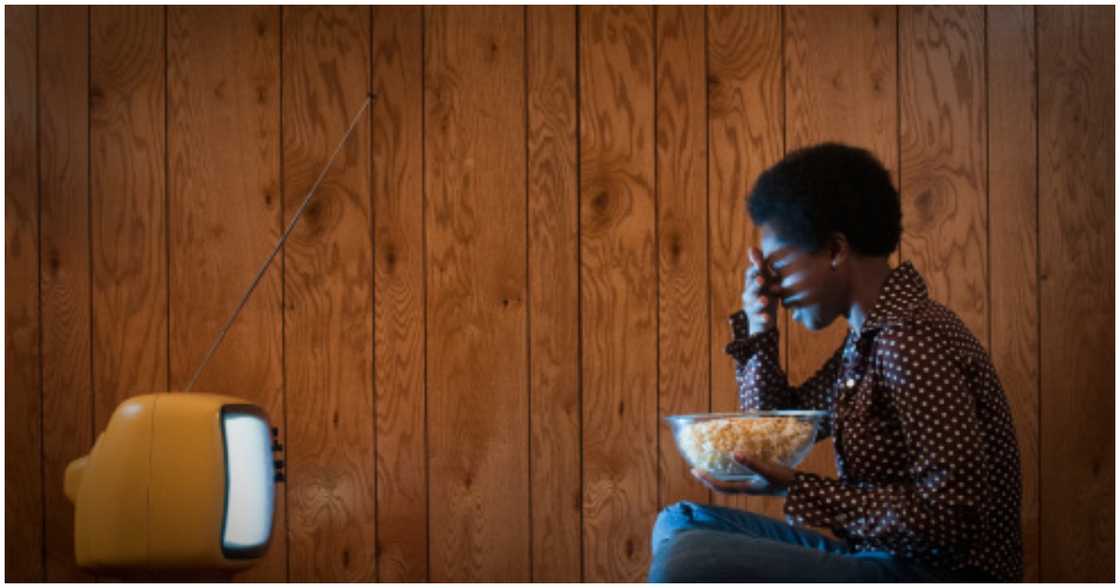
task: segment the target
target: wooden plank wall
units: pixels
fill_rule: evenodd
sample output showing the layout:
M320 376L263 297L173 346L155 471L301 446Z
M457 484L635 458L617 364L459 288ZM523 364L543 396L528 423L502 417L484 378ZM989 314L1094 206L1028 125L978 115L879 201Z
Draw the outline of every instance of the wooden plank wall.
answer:
M641 578L647 559L649 526L657 512L658 265L656 253L654 11L651 7L585 7L579 14L580 88L580 312L584 480L583 506L584 578L593 581Z
M7 581L24 582L43 579L45 575L45 538L42 430L41 330L39 218L41 214L38 181L38 13L34 6L5 7L5 301L5 577Z
M579 580L582 562L582 469L581 434L579 250L577 48L574 40L578 27L576 11L567 7L529 7L526 27L528 102L528 209L530 373L530 444L532 547L531 558L533 580L556 582Z
M524 578L530 576L530 542L529 517L529 411L527 318L527 111L525 103L525 11L514 7L443 7L426 9L425 119L430 122L425 137L428 395L429 518L429 578L435 582L461 578Z
M375 551L379 579L386 581L414 581L428 577L428 540L425 365L426 349L424 233L423 94L423 11L421 7L378 8L373 23L373 57L372 86L380 92L371 117L373 173L371 190L374 208L374 300L375 358L380 369L375 369L377 512Z
M1037 48L1033 7L989 7L986 25L988 38L988 103L999 106L988 111L988 215L990 353L1012 408L1022 463L1023 487L1021 524L1024 530L1025 575L1027 579L1073 577L1058 575L1040 576L1040 536L1039 389L1038 234L1039 194L1037 180L1037 91L1030 91L1035 84Z
M1113 414L1115 403L1114 379L1115 299L1115 252L1115 146L1112 141L1115 118L1115 63L1106 57L1115 50L1115 10L1102 7L1071 10L1058 7L1036 7L1037 69L1039 84L1037 129L1038 235L1038 263L1040 374L1040 569L1043 578L1114 579L1115 429L1102 415Z
M660 416L736 407L727 318L739 303L746 248L758 239L742 200L757 174L794 148L834 139L872 149L903 192L904 235L897 261L910 260L990 350L1014 411L1023 463L1023 522L1027 580L1114 580L1114 276L1113 11L1104 7L225 7L5 7L6 580L93 580L72 563L72 509L61 492L64 467L88 449L120 400L139 393L182 388L371 91L378 96L325 176L318 196L194 389L241 395L267 408L287 447L288 482L281 487L269 556L238 580L642 580L649 562L649 530L660 507L688 498L779 514L779 499L712 496L689 478ZM843 324L810 334L784 318L782 359L795 382L809 376L841 340ZM804 467L832 473L831 446L821 445Z
M295 582L318 579L365 580L377 578L374 553L376 517L373 370L373 277L370 124L361 122L321 181L323 186L285 247L283 262L283 336L287 441L288 577ZM371 79L370 10L355 6L338 9L294 7L282 9L281 72L282 218L289 218L298 208L366 100Z
M42 331L42 414L57 417L42 420L46 565L48 576L67 575L75 569L69 558L73 525L72 512L62 491L62 479L71 455L86 453L93 443L91 339L91 276L89 165L89 102L84 98L89 85L89 9L71 12L59 7L42 7L39 12L39 185L42 258L40 288Z

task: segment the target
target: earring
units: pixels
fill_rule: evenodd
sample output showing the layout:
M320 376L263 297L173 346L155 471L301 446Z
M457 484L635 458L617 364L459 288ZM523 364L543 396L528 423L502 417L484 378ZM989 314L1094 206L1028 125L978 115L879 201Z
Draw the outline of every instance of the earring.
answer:
M837 264L834 260L831 265L831 269L832 271L836 271L837 269Z

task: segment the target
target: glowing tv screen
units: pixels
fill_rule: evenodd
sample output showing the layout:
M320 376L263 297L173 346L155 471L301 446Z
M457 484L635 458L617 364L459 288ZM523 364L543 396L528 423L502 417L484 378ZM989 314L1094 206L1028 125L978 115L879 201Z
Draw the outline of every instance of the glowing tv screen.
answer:
M259 557L267 545L271 531L274 499L274 473L270 430L265 416L257 407L246 405L225 405L221 413L226 472L226 497L222 533L222 549L227 557Z

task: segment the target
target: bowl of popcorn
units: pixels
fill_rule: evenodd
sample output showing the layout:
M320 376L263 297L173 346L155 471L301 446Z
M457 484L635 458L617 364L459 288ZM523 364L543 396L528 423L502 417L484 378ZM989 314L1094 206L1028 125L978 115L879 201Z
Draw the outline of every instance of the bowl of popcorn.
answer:
M680 453L692 467L707 471L711 477L724 481L743 481L755 484L764 482L760 476L737 462L733 457L738 451L764 462L776 462L792 468L800 463L812 449L820 423L828 416L828 412L811 410L777 410L736 413L711 413L665 416L672 430Z

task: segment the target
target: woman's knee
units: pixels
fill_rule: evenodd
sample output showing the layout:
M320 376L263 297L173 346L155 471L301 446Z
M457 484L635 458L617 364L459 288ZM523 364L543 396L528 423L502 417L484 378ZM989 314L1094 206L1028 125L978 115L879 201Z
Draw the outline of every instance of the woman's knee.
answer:
M688 581L687 572L693 567L688 560L687 550L682 552L679 532L664 537L662 541L656 543L647 578L648 582L658 583L663 582L675 582ZM664 516L673 517L672 513L666 514L667 509L662 511L659 520Z
M685 530L694 528L694 513L703 506L697 503L689 501L679 501L664 508L658 515L653 527L651 541L652 549L655 553L664 541Z
M661 510L656 521L663 524L685 524L692 521L694 512L706 506L692 501L683 500L672 504Z
M727 563L714 555L722 534L717 532L694 529L680 532L670 537L661 545L661 549L654 553L648 573L647 581L652 582L686 582L709 581L727 576Z

